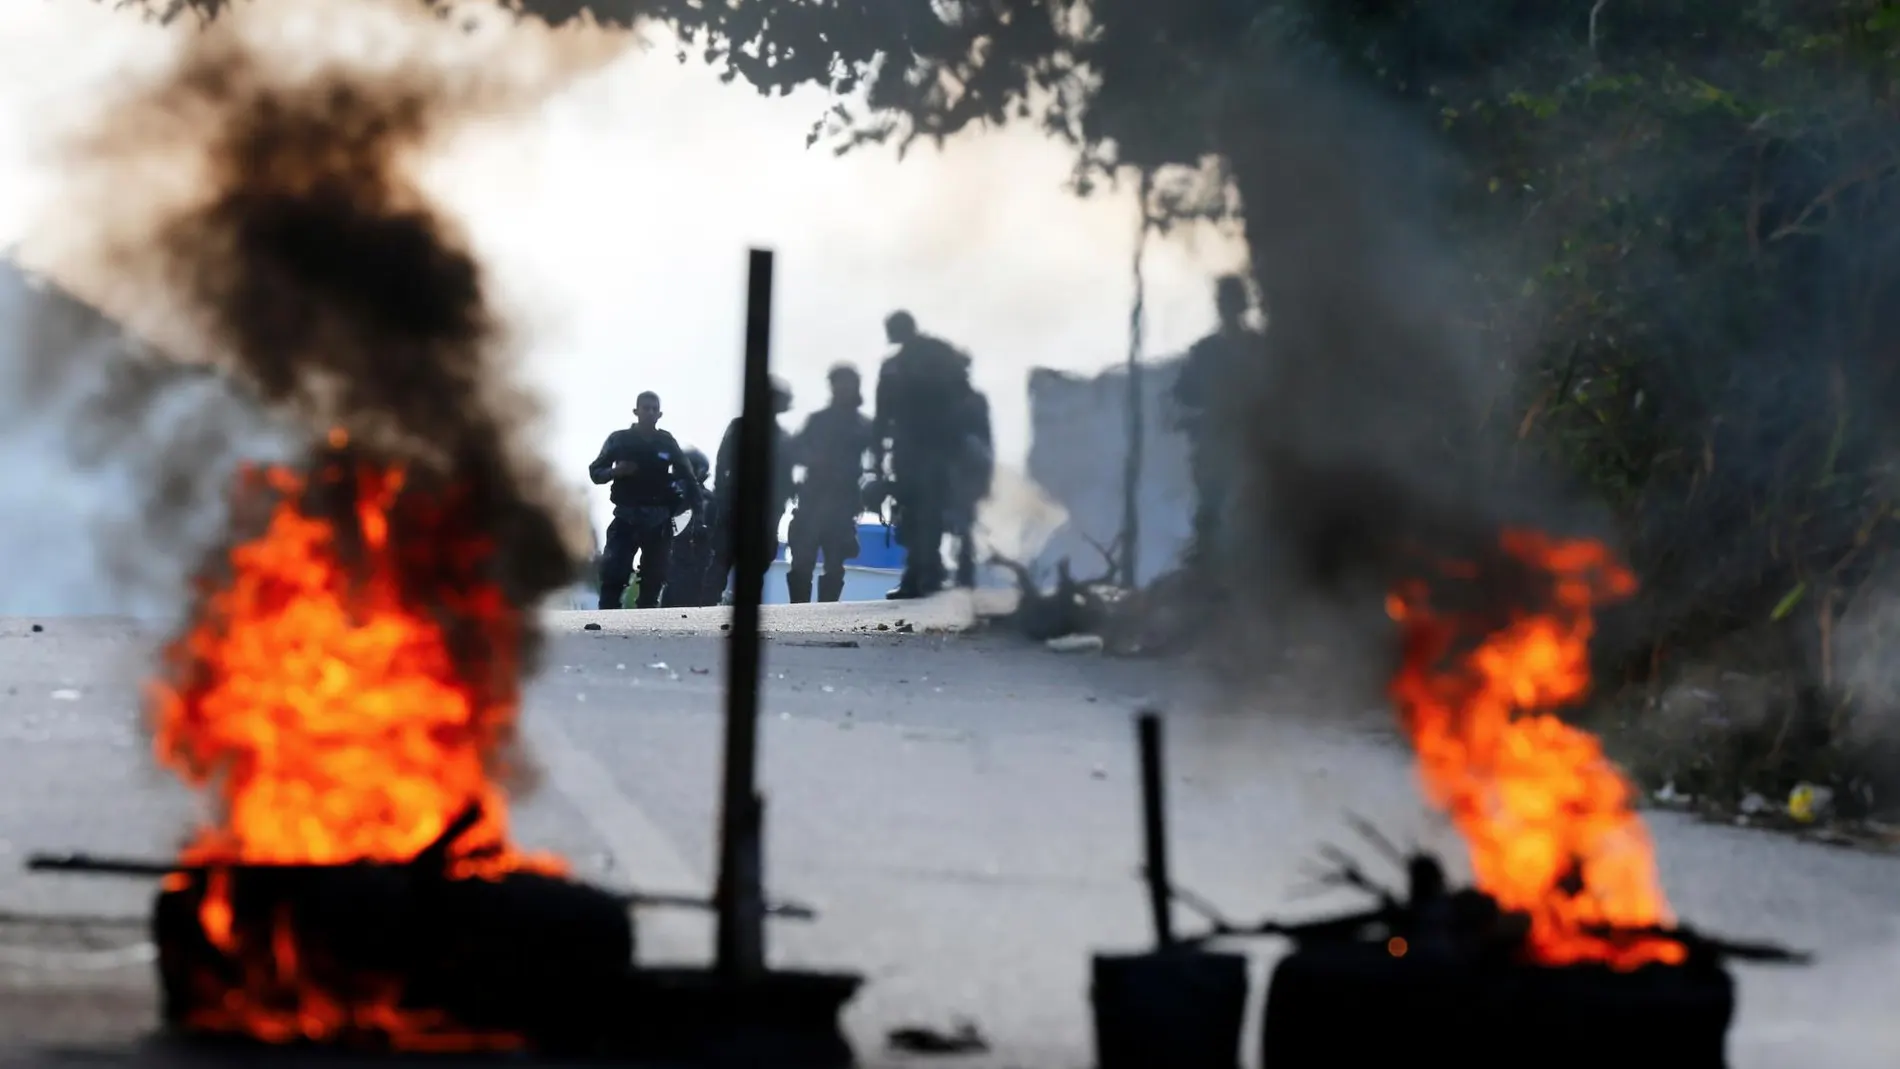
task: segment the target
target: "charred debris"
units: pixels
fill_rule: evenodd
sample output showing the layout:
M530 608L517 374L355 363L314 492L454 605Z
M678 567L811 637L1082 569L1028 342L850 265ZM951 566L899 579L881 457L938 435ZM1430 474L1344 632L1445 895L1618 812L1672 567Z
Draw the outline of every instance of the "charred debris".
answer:
M1194 571L1190 567L1173 571L1145 586L1130 588L1120 580L1126 574L1118 549L1090 542L1103 561L1100 575L1077 579L1070 558L1056 561L1053 586L1044 586L1031 566L1001 555L991 555L988 563L1009 573L1015 582L1018 597L1015 606L993 622L1035 642L1049 643L1086 636L1100 638L1104 652L1119 656L1161 656L1181 651L1195 637L1197 624L1208 616L1208 606L1199 595Z

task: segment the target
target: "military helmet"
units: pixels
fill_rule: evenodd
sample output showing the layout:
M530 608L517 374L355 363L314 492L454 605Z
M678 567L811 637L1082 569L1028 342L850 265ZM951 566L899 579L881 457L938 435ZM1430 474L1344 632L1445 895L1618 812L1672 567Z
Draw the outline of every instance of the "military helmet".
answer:
M689 447L684 450L684 455L690 469L694 474L695 478L703 482L709 477L711 469L710 461L703 451L695 447Z

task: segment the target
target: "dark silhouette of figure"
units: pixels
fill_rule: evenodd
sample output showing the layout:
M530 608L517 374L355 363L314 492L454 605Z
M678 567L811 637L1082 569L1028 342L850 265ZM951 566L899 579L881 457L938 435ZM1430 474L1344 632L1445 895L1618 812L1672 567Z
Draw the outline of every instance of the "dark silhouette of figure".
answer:
M814 571L821 555L825 566L817 588L819 602L838 602L844 588L845 562L857 556L859 549L857 526L867 455L873 449L871 420L862 414L863 399L860 374L850 366L838 365L827 374L832 397L829 406L812 414L792 442L792 459L804 469L788 531L790 559L787 577L790 602L803 603L812 599Z
M614 513L601 555L599 609L621 609L636 554L639 558L639 588L636 607L657 608L666 580L673 539L673 518L685 509L697 506L696 487L682 449L671 434L657 427L662 413L658 395L650 391L638 395L633 426L610 433L596 459L588 467L595 485L609 484Z
M880 474L888 457L899 541L906 549L906 566L898 586L886 595L893 599L925 597L942 589L945 577L942 548L950 504L949 491L971 405L970 358L945 341L920 332L911 314L899 310L885 320L887 339L899 349L880 366L872 435Z
M973 532L978 506L989 496L994 475L994 452L987 396L973 389L967 398L959 451L951 473L952 477L948 492L947 528L957 544L955 585L968 590L976 586L975 542Z
M708 585L715 593L715 600L720 600L727 589L734 560L732 523L735 512L733 497L737 489L737 465L742 417L735 417L728 424L718 449L714 466L713 549ZM773 453L775 472L772 501L768 503L769 533L759 549L768 567L778 548L778 523L794 492L792 476L793 465L789 437L775 419L789 411L792 405L792 393L788 384L775 375L772 380L775 442Z
M1246 282L1237 274L1218 278L1214 291L1218 321L1217 330L1196 342L1187 352L1172 394L1180 415L1176 424L1188 438L1191 471L1196 493L1192 555L1201 560L1215 547L1230 478L1222 447L1217 443L1212 412L1221 397L1237 385L1237 373L1264 353L1264 336L1243 322L1250 303Z
M662 594L662 606L669 608L705 606L717 601L718 591L710 591L709 568L712 553L715 517L711 505L713 495L707 483L711 475L711 463L703 451L688 446L684 452L695 484L689 491L699 502L687 523L674 537L669 566L670 577Z

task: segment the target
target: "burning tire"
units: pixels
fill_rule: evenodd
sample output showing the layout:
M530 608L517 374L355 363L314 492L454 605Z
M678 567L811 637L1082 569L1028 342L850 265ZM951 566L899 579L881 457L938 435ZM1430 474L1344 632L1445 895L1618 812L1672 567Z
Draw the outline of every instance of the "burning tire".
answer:
M1384 943L1353 943L1299 948L1275 968L1267 1001L1261 1048L1264 1069L1403 1065L1436 1058L1471 1069L1650 1067L1674 1069L1722 1069L1725 1065L1725 1038L1734 1010L1733 980L1715 964L1650 965L1623 972L1598 963L1555 967L1506 963L1476 964L1444 953L1410 952L1395 955Z

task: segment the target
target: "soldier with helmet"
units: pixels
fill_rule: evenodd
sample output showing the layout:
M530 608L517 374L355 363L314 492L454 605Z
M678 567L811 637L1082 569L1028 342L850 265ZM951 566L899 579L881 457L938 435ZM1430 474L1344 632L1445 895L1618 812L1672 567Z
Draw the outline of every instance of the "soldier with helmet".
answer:
M696 497L700 505L694 508L688 522L675 534L669 571L670 576L662 596L662 607L672 608L704 606L717 601L719 591L709 591L708 573L713 549L713 540L718 520L712 509L713 493L707 484L711 474L711 463L704 451L688 446L685 451L688 465L693 477L693 486L682 490Z
M792 443L792 460L803 469L788 533L790 559L787 577L790 602L800 603L812 601L814 573L820 556L825 566L817 584L818 602L836 602L843 596L845 562L857 556L859 549L857 526L868 455L873 447L871 422L862 412L863 399L860 376L855 368L840 363L827 373L832 398L828 406L812 414Z
M714 513L718 518L712 540L713 548L709 584L721 594L725 591L735 556L731 528L737 484L737 468L742 417L735 417L728 425L717 451L714 469ZM772 496L766 505L770 519L767 540L759 549L768 565L777 552L779 522L794 492L792 476L793 465L788 435L775 421L791 409L792 393L789 384L775 374L772 379L775 442L773 452L775 472L772 482Z
M882 474L888 457L900 542L906 549L905 569L898 586L886 595L895 599L925 597L942 590L946 578L942 545L953 502L949 499L973 410L970 358L946 341L920 332L912 314L898 310L885 319L886 338L899 348L881 364L872 429L875 469Z

